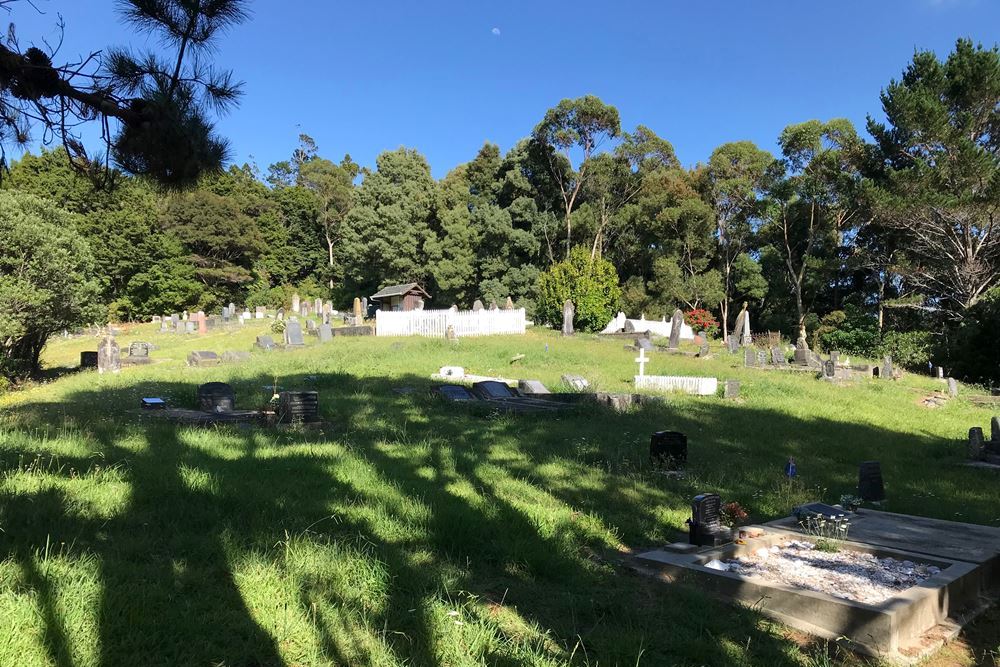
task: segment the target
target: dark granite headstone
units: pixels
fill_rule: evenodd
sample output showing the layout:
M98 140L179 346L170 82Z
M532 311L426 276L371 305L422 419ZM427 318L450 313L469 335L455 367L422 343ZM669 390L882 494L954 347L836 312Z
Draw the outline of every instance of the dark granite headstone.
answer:
M318 406L318 392L312 391L284 391L279 394L278 423L314 423L319 421Z
M98 368L98 351L84 351L80 353L80 368Z
M286 346L293 347L300 347L305 345L301 325L298 321L292 320L286 323L284 334L284 338Z
M671 328L668 345L669 349L675 350L678 349L680 340L681 333L684 322L683 313L680 309L675 309L671 319Z
M879 461L868 461L860 464L859 471L859 478L858 487L859 495L863 501L880 502L885 500L885 496L884 485Z
M721 497L717 494L709 493L699 495L694 498L692 504L692 516L689 522L689 543L700 546L717 546L731 541L731 531L721 525Z
M968 457L973 460L984 460L986 450L983 431L981 427L973 427L969 429L968 440Z
M460 385L442 385L436 388L436 392L445 398L450 401L473 401L477 398L471 393L467 387Z
M202 412L217 413L227 413L232 412L235 408L235 394L233 389L230 385L220 382L209 382L199 386L197 390L197 396L199 408Z
M498 381L488 380L474 383L472 391L483 399L503 399L516 397L517 394L507 384Z
M651 435L649 452L651 464L655 468L674 470L683 468L687 461L688 443L687 437L684 433L669 431L658 431Z
M836 368L832 360L827 360L823 362L822 370L822 374L824 379L834 379L836 374Z

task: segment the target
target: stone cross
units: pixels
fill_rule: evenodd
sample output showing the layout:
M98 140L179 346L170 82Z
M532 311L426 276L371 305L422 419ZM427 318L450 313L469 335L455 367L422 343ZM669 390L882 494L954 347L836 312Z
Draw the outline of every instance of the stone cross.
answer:
M573 303L569 298L563 303L563 313L562 336L570 336L574 334L573 324L575 313L575 307Z
M644 371L646 363L650 360L645 356L645 348L640 348L639 353L639 357L635 358L635 362L639 364L639 377L644 377L645 375Z

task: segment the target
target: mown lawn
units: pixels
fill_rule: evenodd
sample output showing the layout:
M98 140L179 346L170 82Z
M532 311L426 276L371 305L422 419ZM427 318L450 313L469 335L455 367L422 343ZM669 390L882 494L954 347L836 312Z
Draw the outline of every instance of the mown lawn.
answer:
M554 389L563 373L581 373L600 389L627 392L636 366L621 342L580 336L569 341L537 329L522 337L463 340L455 347L439 340L347 338L293 352L256 353L249 363L210 369L187 369L183 360L190 349L246 350L267 324L257 322L243 330L188 337L158 334L152 325L131 328L119 341L148 340L161 346L154 366L127 368L118 376L61 372L97 339L54 340L45 354L55 379L0 398L0 665L224 665L232 667L275 665L829 665L824 646L787 632L754 612L713 601L691 587L655 584L622 566L624 552L682 538L691 496L711 489L745 505L757 522L786 514L791 505L811 498L835 502L855 486L858 461L881 460L891 510L1000 526L1000 481L995 473L963 467L964 436L971 425L987 426L992 413L960 397L933 411L919 400L944 385L921 376L836 387L801 374L742 369L742 359L723 354L708 360L655 354L647 373L711 375L743 381L740 401L672 395L667 403L621 414L594 408L552 416L489 414L432 399L430 374L443 365L463 365L471 372L540 379ZM139 397L153 395L193 408L196 385L218 379L235 385L239 407L260 405L275 379L281 387L319 390L324 431L185 427L152 418L137 409ZM646 459L650 431L683 430L690 438L689 475L673 480L651 472ZM1000 651L994 616L974 626L951 664L989 664ZM797 459L800 478L790 485L781 474L789 455ZM406 396L392 390L405 385L419 390Z

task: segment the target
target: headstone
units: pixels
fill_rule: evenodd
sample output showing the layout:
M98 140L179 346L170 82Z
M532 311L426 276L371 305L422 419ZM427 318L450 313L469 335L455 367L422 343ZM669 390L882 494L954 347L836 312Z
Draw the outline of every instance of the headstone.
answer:
M372 326L368 325L362 326L347 326L334 328L332 331L335 337L342 336L370 336L374 334Z
M150 343L144 342L132 342L129 346L128 355L134 357L148 357L151 347Z
M313 313L318 316L322 314L323 310L323 301L319 298L315 298L313 305Z
M477 399L466 387L459 385L444 385L437 387L436 392L447 400L458 402L473 401Z
M188 366L197 367L202 367L215 366L221 363L220 357L213 351L193 351L188 355L187 360Z
M543 383L537 380L518 380L518 390L525 395L550 394L550 392Z
M504 399L517 397L517 394L508 385L502 382L491 380L473 383L472 392L483 399Z
M995 416L991 418L991 441L996 444L1000 444L1000 418Z
M370 306L369 302L368 297L362 297L362 317L368 317L369 309Z
M893 380L893 367L892 360L891 356L886 355L884 358L879 377L883 379Z
M291 310L296 313L300 312L301 299L299 294L297 292L293 294L291 302Z
M839 351L830 351L830 360L834 363L835 367L840 365L839 358Z
M228 305L229 313L230 313L230 317L234 317L236 313L236 307L234 303L232 302L231 301Z
M121 367L120 348L113 336L108 335L104 337L99 346L98 353L97 367L100 374L107 372L114 373L120 373Z
M222 311L222 318L224 322L229 322L232 316L230 310L228 306L223 306Z
M984 459L986 450L985 445L983 431L981 427L973 427L969 429L968 440L968 457L972 460L980 460Z
M267 335L261 335L256 337L255 346L261 349L270 351L276 349L276 345L271 336Z
M658 431L651 435L649 450L650 460L653 467L662 469L673 470L683 468L686 463L688 450L688 439L684 433L670 431Z
M362 306L360 298L355 297L353 303L353 315L355 319L355 325L358 326L363 324L364 314L362 311Z
M182 311L182 318L181 316L182 321L186 321L185 322L189 320L189 314L187 310Z
M283 321L285 317L285 311L283 307L279 307L276 313L276 319L280 321Z
M562 382L576 391L585 391L589 386L589 382L581 376L573 374L564 374L561 378Z
M757 353L755 349L751 348L744 348L744 363L745 367L757 367Z
M331 300L327 300L324 304L323 311L325 315L332 315L334 309Z
M319 342L329 342L333 338L332 328L329 323L324 323L319 326L318 331Z
M859 476L858 489L860 498L865 501L878 502L885 500L885 496L883 480L879 461L868 461L860 464L859 469Z
M228 384L221 382L209 382L199 386L197 390L197 396L199 408L201 411L209 413L231 413L235 408L235 394L233 388Z
M682 327L684 323L683 312L679 309L675 309L671 319L671 325L668 348L674 350L678 349Z
M306 327L307 331L311 332L315 331L317 326L315 320L311 319L307 319L309 320L306 320Z
M208 330L206 316L204 311L199 311L196 316L197 316L197 325L199 334L206 334Z
M286 323L284 334L285 345L291 347L300 347L305 345L301 324L297 321L292 320Z
M264 319L266 314L266 307L262 306L257 306L255 309L254 318L259 320L260 319Z
M513 303L511 296L507 296L504 308L506 310L513 310L514 308L514 301Z
M636 339L635 345L636 349L639 349L649 351L654 351L655 347L650 339L646 337L640 337Z
M182 320L178 318L174 324L174 334L184 334L187 328L187 323Z
M189 320L184 322L185 330L185 334L192 334L196 333L197 329L197 324L193 321Z
M731 354L735 354L739 347L738 339L734 336L729 336L729 337L726 343L726 347Z
M562 336L572 336L574 332L573 324L574 326L575 307L573 303L569 298L563 303L562 316L563 314L562 330Z
M484 306L481 300L477 299L476 299L473 305L472 309L474 312L484 310Z
M499 310L499 308L495 300L492 300L490 304L489 310L491 311L495 311Z
M80 368L98 368L98 363L99 353L96 351L82 351L80 354Z
M773 365L778 366L785 366L787 363L784 350L780 347L776 346L771 348L770 353L770 360Z
M949 396L954 398L958 396L958 387L957 382L953 377L947 378L947 383Z
M446 339L453 342L457 341L457 335L453 325L449 324L446 329Z
M730 338L730 339L735 341L731 344L731 349L740 346L741 344L745 346L749 344L742 340L744 327L748 317L747 310L747 305L745 302L741 311L737 316Z
M735 399L739 397L740 386L740 382L736 380L726 380L724 387L724 399Z
M944 368L940 366L937 366L936 369L937 378L940 379L945 379L944 372Z
M718 494L708 493L696 496L692 503L692 516L689 522L689 542L694 545L701 546L718 546L731 540L731 530L721 525L721 499Z
M251 360L251 356L249 352L237 351L227 351L222 353L221 358L222 363L237 363Z
M763 350L756 350L757 366L762 367L766 367L768 364L768 353Z
M703 339L700 345L699 351L697 356L700 358L707 358L711 355L710 350L709 344L707 340Z
M824 379L831 380L835 378L836 374L836 368L832 360L827 360L823 362L822 371L822 375Z
M319 421L318 402L318 392L312 391L284 391L279 394L278 423L314 423Z

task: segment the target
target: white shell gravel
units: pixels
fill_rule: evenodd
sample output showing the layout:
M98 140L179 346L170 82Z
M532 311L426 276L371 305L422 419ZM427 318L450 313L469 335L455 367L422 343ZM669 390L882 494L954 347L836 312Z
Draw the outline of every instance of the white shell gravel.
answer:
M872 554L842 548L835 552L817 550L812 542L793 540L782 544L758 549L753 553L719 563L728 571L744 576L761 578L767 581L824 593L836 597L869 604L879 604L893 597L899 592L918 584L940 572L936 566L897 560L889 557L879 558Z

